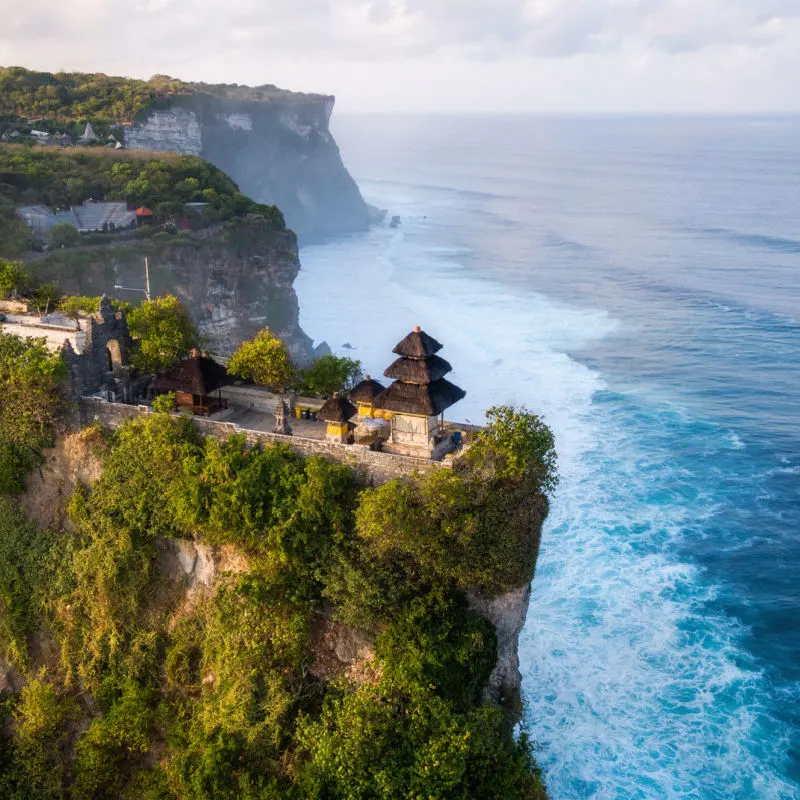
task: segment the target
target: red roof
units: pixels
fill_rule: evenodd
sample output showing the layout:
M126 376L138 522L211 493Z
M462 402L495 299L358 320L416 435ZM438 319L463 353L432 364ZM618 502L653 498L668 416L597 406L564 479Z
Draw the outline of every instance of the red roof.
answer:
M153 216L153 211L146 207L142 206L137 208L135 214L140 217L147 216Z

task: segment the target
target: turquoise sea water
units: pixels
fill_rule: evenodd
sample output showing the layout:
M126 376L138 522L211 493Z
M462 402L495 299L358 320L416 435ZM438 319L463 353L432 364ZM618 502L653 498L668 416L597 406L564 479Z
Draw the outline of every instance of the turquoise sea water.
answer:
M487 405L511 400L541 412L556 431L562 480L545 532L521 654L526 718L552 798L799 798L800 783L800 119L728 119L444 117L345 117L334 130L346 161L369 201L402 217L402 225L303 249L298 289L303 327L309 334L361 359L375 377L391 362L391 347L417 322L441 341L467 396L452 414L476 422Z

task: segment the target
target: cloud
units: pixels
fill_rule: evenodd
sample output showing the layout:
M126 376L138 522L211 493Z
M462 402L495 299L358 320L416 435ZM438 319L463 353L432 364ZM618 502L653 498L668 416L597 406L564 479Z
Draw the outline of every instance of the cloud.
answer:
M27 0L7 5L0 16L0 64L17 64L36 69L96 71L145 77L160 71L190 80L279 84L293 89L337 93L344 107L367 109L541 109L800 110L795 77L800 69L800 0L222 0L131 0L123 10L105 0Z
M489 59L513 56L568 57L583 53L614 52L632 44L642 49L666 52L698 52L708 47L732 45L765 46L781 40L791 28L790 21L800 18L800 3L793 0L290 0L137 0L121 15L118 6L99 0L33 0L10 7L0 37L0 52L60 39L62 50L87 48L100 54L131 48L170 47L181 53L238 49L291 53L301 57L323 54L349 60L405 59L445 52L466 58Z

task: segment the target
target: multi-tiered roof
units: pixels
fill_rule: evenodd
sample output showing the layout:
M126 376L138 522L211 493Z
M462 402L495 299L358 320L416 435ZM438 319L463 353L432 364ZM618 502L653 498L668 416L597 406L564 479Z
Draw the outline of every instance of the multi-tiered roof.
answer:
M465 391L446 380L444 376L453 370L451 365L436 354L443 346L417 326L392 351L400 357L383 373L386 377L395 379L393 383L378 395L375 402L378 408L400 413L430 416L436 416L466 396Z

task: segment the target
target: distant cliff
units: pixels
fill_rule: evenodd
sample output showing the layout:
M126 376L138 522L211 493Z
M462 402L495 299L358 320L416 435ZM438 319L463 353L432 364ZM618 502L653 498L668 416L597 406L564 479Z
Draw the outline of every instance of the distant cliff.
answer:
M289 92L270 85L254 87L189 83L165 76L154 76L149 82L96 74L35 72L18 67L0 68L0 130L5 136L30 134L28 119L37 119L36 129L79 136L87 119L93 122L102 142L122 139L128 148L169 151L201 156L229 174L244 193L261 203L276 204L283 212L289 227L302 237L317 238L363 230L370 222L370 211L344 165L328 126L335 100L332 96Z
M346 169L328 126L334 103L334 97L290 95L286 98L268 102L198 93L186 96L176 96L167 102L167 107L149 112L144 120L125 129L125 145L135 149L168 150L199 155L225 171L237 182L242 192L260 202L277 205L283 211L288 226L302 237L316 238L363 230L369 224L369 211L354 181Z
M252 216L243 220L227 222L198 232L175 234L160 234L148 240L119 240L109 244L54 250L27 263L26 267L38 280L55 282L63 292L94 296L105 293L137 301L141 295L114 289L115 285L139 288L143 285L145 256L149 262L152 294L174 293L184 302L212 350L221 355L229 355L243 339L249 338L266 325L285 341L294 359L302 364L312 356L311 339L301 330L298 320L298 304L293 284L300 267L296 236L292 231L274 231L263 218Z

